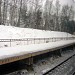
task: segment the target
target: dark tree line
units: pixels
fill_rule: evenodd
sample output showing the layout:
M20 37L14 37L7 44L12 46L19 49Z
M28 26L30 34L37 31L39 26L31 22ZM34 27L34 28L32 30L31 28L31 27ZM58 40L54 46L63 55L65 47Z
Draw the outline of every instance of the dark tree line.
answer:
M75 11L73 10L73 6L65 5L61 6L60 1L58 0L56 0L55 4L53 4L53 0L52 1L50 0L46 0L44 4L43 5L43 1L41 0L42 1L38 0L31 0L33 1L29 0L0 0L0 26L1 24L6 25L10 25L20 27L31 28L38 29L47 30L67 32L71 33L75 32L75 24L74 17Z

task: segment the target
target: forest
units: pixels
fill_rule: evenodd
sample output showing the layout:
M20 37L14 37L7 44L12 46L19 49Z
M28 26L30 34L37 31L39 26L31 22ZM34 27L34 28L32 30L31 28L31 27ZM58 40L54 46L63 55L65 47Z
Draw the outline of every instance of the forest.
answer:
M45 30L56 31L67 32L73 34L75 31L75 19L74 21L75 12L74 8L71 4L71 6L67 4L66 5L62 5L60 4L60 0L56 0L55 4L54 1L55 0L0 0L0 25L15 26L17 27L30 28Z

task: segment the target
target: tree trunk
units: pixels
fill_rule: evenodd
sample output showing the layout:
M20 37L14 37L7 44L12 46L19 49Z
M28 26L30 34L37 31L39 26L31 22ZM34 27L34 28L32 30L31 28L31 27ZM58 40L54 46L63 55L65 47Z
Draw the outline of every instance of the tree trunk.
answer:
M20 17L21 13L22 4L22 0L20 1L20 5L19 16L17 26L18 28L20 25L20 21L21 15Z

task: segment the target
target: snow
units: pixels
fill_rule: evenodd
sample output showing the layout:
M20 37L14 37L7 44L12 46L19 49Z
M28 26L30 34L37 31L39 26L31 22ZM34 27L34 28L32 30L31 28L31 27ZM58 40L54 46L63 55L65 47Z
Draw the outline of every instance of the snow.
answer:
M44 38L57 37L71 37L72 35L68 33L64 32L52 31L39 30L35 29L27 28L21 28L12 26L8 26L0 25L0 39L16 39L29 38Z
M74 37L74 36L68 33L64 32L50 31L41 30L26 28L21 28L10 26L8 26L0 25L0 39L18 39L33 38L46 38L61 37ZM10 41L9 43L7 42L0 42L0 48L1 46L0 51L1 51L0 54L0 60L3 59L11 57L18 56L25 54L29 54L33 55L31 54L37 52L50 49L58 47L69 44L74 43L75 43L75 41L73 40L65 40L67 41L63 40L61 41L54 42L44 43L37 44L23 45L18 45L10 47L2 47L6 45L8 45L6 46L10 45ZM25 42L20 43L22 42L16 42L16 44L22 44ZM13 45L15 44L14 42Z
M36 29L26 28L21 28L12 26L8 26L0 25L0 39L21 39L32 38L47 38L60 37L74 37L74 36L70 34L65 32L51 31L40 30ZM12 43L11 41L11 46L22 45L27 45L27 41L13 41ZM5 47L10 47L10 42L0 42L0 48ZM43 41L42 39L40 43L38 39L36 42L37 44L42 43L44 43L44 39ZM30 41L29 40L28 45L30 44L34 44L34 40ZM0 40L1 41L3 40ZM10 41L11 40L9 40L9 41Z
M18 56L26 54L31 54L32 56L32 53L38 52L46 50L55 48L59 47L73 43L75 43L75 41L71 40L66 40L68 41L63 41L53 42L41 44L34 44L22 46L11 47L1 48L0 49L1 53L0 51L0 60L3 59L11 57Z

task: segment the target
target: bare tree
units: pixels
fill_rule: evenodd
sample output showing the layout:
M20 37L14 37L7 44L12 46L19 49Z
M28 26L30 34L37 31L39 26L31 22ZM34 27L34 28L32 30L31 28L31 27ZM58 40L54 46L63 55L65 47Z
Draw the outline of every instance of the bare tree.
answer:
M10 24L14 26L17 26L15 25L16 23L15 24L16 14L16 7L17 9L16 3L17 1L16 0L12 0L11 2L10 9L10 13L9 11L10 15Z
M39 6L38 8L39 4L38 0L33 1L35 2L35 6L34 13L34 28L37 29L38 28L37 21L37 12L39 8Z
M21 8L21 12L20 15L21 13L20 20L21 18L20 22L22 20L21 24L23 21L24 27L29 27L28 20L29 22L28 17L27 11L27 7L26 3L22 5L24 6Z
M74 10L73 6L70 6L69 9L69 16L70 20L74 20Z
M34 15L34 6L36 5L33 4L34 0L31 4L30 2L30 7L28 8L30 8L28 13L29 15L29 25L30 23L29 27L31 28L34 28L35 26L34 20L35 22Z
M2 24L6 25L4 24L6 24L7 16L7 12L8 4L8 0L4 0L3 7L3 12L2 19L3 17L2 22Z
M56 20L56 22L54 30L59 30L59 17L60 5L59 0L56 0L55 7L56 12L55 10Z
M70 15L70 7L68 5L64 5L62 8L62 9L61 13L62 11L61 16L61 23L63 31L68 32L70 30L68 29L69 27Z
M21 15L22 3L23 0L20 0L20 4L19 13L18 11L19 15L17 24L18 28L20 25L20 21Z
M52 3L53 1L46 0L45 5L44 17L45 25L44 24L45 30L47 30L51 29L50 26L51 26L50 22L51 24L50 20L51 22L51 15L52 7Z

